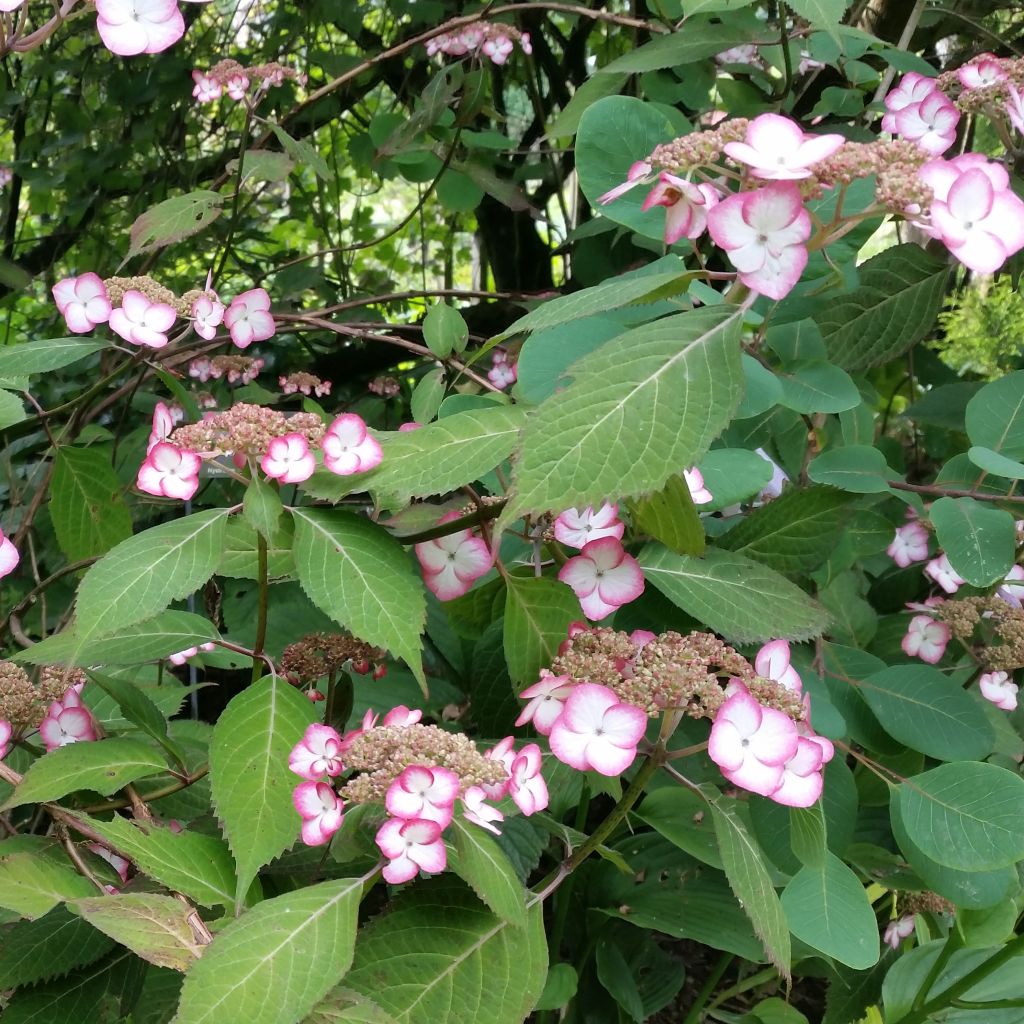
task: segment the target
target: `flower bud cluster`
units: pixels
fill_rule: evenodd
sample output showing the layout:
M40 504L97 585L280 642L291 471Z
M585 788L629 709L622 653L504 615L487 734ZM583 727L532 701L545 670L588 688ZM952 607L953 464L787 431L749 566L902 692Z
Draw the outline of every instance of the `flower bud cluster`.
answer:
M78 669L68 669L61 666L44 666L40 669L38 683L34 685L25 670L13 662L0 661L0 719L6 719L17 727L35 729L46 715L47 706L54 701L59 701L70 688L85 681L84 675Z
M985 667L992 670L1009 672L1024 665L1024 609L1013 606L1000 597L992 595L949 600L934 608L932 614L948 626L954 636L966 641L971 639L979 625L983 623L991 626L999 642L994 642L990 639L978 649L977 653Z
M744 139L749 121L743 118L736 118L724 122L715 128L688 134L657 146L648 159L651 166L674 174L683 175L698 168L713 165L719 160L726 144Z
M451 56L461 56L480 53L488 57L497 65L504 65L517 43L525 54L532 54L532 48L529 33L522 32L512 25L476 23L455 32L440 34L427 41L426 48L429 57L439 53Z
M238 453L249 455L263 455L274 438L296 433L303 435L311 443L317 443L324 436L325 428L319 417L313 414L297 413L287 417L279 411L247 403L238 403L226 411L211 414L198 423L182 426L173 431L169 439L172 444L182 449L198 453L207 458Z
M279 385L285 395L301 393L307 396L314 395L319 398L331 394L332 382L303 371L299 371L286 376L279 376Z
M179 298L174 292L147 275L126 277L113 276L104 280L111 306L119 306L128 290L140 292L152 302L171 306L181 315L187 315L191 307L191 302L185 303L185 297Z

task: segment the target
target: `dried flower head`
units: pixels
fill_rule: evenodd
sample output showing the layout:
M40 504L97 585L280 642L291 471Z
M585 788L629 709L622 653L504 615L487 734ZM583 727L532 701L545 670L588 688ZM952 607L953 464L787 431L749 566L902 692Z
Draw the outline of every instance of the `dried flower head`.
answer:
M312 444L318 443L326 430L319 417L313 414L299 413L287 416L279 411L247 403L238 403L226 411L212 414L200 422L180 427L171 434L170 442L178 447L196 452L206 458L237 453L249 455L263 455L272 439L291 433L300 433Z
M281 658L281 671L294 682L309 683L349 667L363 674L371 663L382 663L386 652L354 637L340 634L313 633L286 647Z

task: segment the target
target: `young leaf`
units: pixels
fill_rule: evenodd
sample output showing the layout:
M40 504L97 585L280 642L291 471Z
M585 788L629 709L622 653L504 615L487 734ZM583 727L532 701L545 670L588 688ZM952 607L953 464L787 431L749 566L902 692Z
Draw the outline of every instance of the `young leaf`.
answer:
M800 640L819 635L829 623L826 611L791 582L771 569L740 554L709 548L703 558L678 555L657 544L648 544L637 556L646 579L685 612L730 639L740 643L754 643L776 638Z
M428 310L423 322L423 337L429 349L440 359L446 358L453 352L460 353L465 349L468 338L468 328L460 312L441 299Z
M283 505L277 488L259 478L254 478L247 487L243 499L243 515L246 522L271 543L278 532L283 511Z
M954 569L971 585L983 588L1003 579L1014 563L1016 544L1016 533L1013 515L1006 511L986 506L982 503L970 498L941 497L932 504L929 515L935 528L939 547L945 551Z
M210 771L213 803L237 863L236 905L240 903L259 869L296 841L300 822L292 803L292 792L297 784L288 767L288 755L315 717L313 706L299 691L279 678L266 676L233 698L216 723L210 748Z
M220 215L223 198L218 193L206 190L198 190L183 195L170 198L153 206L136 219L130 228L130 246L126 260L187 238L206 228Z
M428 424L435 417L444 397L446 389L444 369L437 367L423 375L413 391L410 401L410 410L414 421L419 423Z
M610 495L632 497L660 489L680 468L694 464L729 420L740 398L743 377L740 365L739 330L742 318L736 307L702 309L667 318L615 337L571 367L574 383L539 406L524 429L522 449L515 473L515 488L499 523L507 525L523 514L598 504Z
M861 970L871 967L879 959L879 933L873 909L864 888L852 870L832 853L826 853L821 866L804 866L789 883L782 894L782 905L792 933L803 942L846 965Z
M64 975L95 961L112 949L115 943L63 907L55 907L50 912L34 921L17 922L3 931L4 940L0 945L0 987L8 989L47 980Z
M176 833L165 827L149 826L145 829L117 815L106 821L79 815L93 831L99 833L112 848L135 863L140 870L162 884L189 897L197 903L209 907L234 904L236 883L234 863L225 842L219 838L191 831Z
M1024 779L1005 769L989 763L963 761L943 765L910 779L899 787L899 813L911 839L925 855L939 864L965 871L993 869L1024 859Z
M2 809L19 806L32 802L56 800L77 790L90 790L107 795L140 778L167 771L167 764L153 747L134 738L112 738L92 742L74 743L53 750L34 761Z
M518 928L494 916L459 882L443 876L411 886L395 900L388 912L375 918L360 931L355 960L342 986L318 1007L315 1021L329 1021L330 1007L359 1004L359 1015L339 1014L341 1020L362 1021L386 1020L414 1024L522 1024L541 994L548 964L540 903L529 910L526 928Z
M12 854L0 859L0 906L14 911L24 917L35 919L47 914L58 904L64 901L93 895L97 892L94 886L69 864L64 864L26 852ZM6 940L2 948L8 947Z
M483 828L456 818L452 823L451 836L454 847L448 866L472 887L481 900L500 918L518 927L526 927L527 913L524 888L517 877L510 861L496 841Z
M426 603L421 580L413 574L408 554L383 529L352 513L303 507L291 509L296 524L294 552L297 573L304 592L322 611L366 642L386 648L405 661L422 686L426 685L421 661L420 638L426 619Z
M323 181L329 181L332 176L328 163L313 144L304 140L297 140L290 136L280 125L271 123L270 127L285 151L296 164L310 166Z
M248 1024L293 1024L306 1018L317 1002L343 977L352 960L358 912L364 878L322 882L263 902L221 930L186 976L176 1019L177 1024L218 1024L226 1020L244 1021Z
M132 535L131 516L121 494L122 485L112 467L108 456L98 449L62 446L57 450L51 487L50 513L59 544L69 559L73 561L102 554Z
M70 337L33 341L22 344L0 347L0 379L16 378L60 369L107 347L105 342L88 338Z
M143 621L166 609L171 602L189 596L210 578L222 553L227 509L212 509L161 524L123 541L90 568L80 585L76 602L75 634L81 639L87 640Z
M550 665L560 645L566 638L569 624L581 616L579 601L569 587L557 580L541 577L522 577L510 576L507 581L507 592L504 614L504 648L510 677L513 683L531 683L537 680L541 668Z
M183 972L188 970L203 952L203 946L198 943L188 919L192 911L173 897L147 893L100 896L71 902L68 908L96 928L150 963Z

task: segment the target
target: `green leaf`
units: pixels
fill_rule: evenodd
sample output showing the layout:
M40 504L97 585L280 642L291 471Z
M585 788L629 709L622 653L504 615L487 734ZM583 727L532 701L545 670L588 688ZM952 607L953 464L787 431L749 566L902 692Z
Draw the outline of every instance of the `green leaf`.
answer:
M436 415L445 394L446 386L444 369L437 367L424 374L413 391L410 402L410 409L414 421L427 425Z
M99 449L61 446L55 457L49 509L59 544L69 559L74 561L102 554L132 535L131 516L121 494L122 485L111 465L109 457Z
M380 527L348 512L304 508L291 509L296 524L294 553L297 575L305 593L324 612L365 642L384 648L405 661L423 688L425 684L419 643L426 616L425 596L420 576L414 575L406 551Z
M782 393L778 403L799 413L836 413L853 408L861 402L861 395L855 384L846 372L832 363L822 360L801 360L787 365L785 369L778 372Z
M1015 562L1016 534L1014 519L1009 512L987 506L971 498L941 497L932 504L929 514L936 533L939 546L945 551L953 568L970 584L977 587L987 587L998 580L1002 580Z
M611 932L605 929L597 939L595 954L595 962L598 979L604 988L614 999L629 1018L640 1024L646 1019L643 1003L637 982L621 944L623 936L621 928Z
M529 910L526 928L518 928L494 916L460 883L444 876L415 884L400 895L387 912L375 918L359 932L355 961L341 988L321 1004L314 1019L349 1024L377 1020L401 1024L522 1024L542 992L548 961L540 903Z
M909 243L891 247L857 267L859 287L847 294L833 295L813 314L825 341L829 359L845 370L864 369L896 358L929 334L941 308L949 272L948 264L933 257L918 245ZM804 0L791 6L801 14L800 6L827 2L823 0ZM836 6L843 6L842 0L826 0Z
M778 573L740 554L709 548L703 558L677 555L658 544L649 544L637 556L646 579L683 610L711 629L738 643L754 643L776 638L803 640L819 635L830 621L827 613L801 590Z
M518 400L538 405L568 383L566 376L569 367L578 360L624 330L626 325L615 317L601 314L578 319L530 334L521 347L516 365L517 379L513 393Z
M318 177L325 181L330 181L333 177L329 166L326 160L320 153L315 145L305 140L297 140L292 137L278 124L270 124L269 126L285 151L296 164L308 166L312 168Z
M808 466L808 477L815 482L829 485L854 493L882 493L890 490L887 480L893 475L882 452L873 447L862 445L850 445L829 450L813 459Z
M286 180L294 166L292 160L284 153L269 150L247 149L242 157L242 185L252 181L267 182L280 182ZM227 160L226 169L228 173L234 175L238 170L238 158Z
M423 322L423 337L428 348L440 359L447 358L452 352L461 353L465 349L469 335L468 327L460 312L440 299L427 312Z
M100 896L71 902L69 908L96 928L150 963L183 972L188 970L203 952L203 946L197 942L188 918L194 912L173 897L147 893L137 894L132 893Z
M448 492L480 479L511 454L526 418L525 410L511 406L495 406L491 408L456 413L433 422L419 430L379 435L384 455L380 466L360 478L360 484L370 492L379 508L398 511L414 499Z
M556 963L549 966L545 985L543 991L535 1007L536 1011L561 1009L576 995L579 980L576 970L568 963Z
M1024 459L1024 371L1016 371L984 386L967 404L965 419L966 430L972 445L984 447L1012 459Z
M782 895L782 905L792 933L803 942L846 965L861 970L871 967L879 958L878 926L867 894L854 872L832 853L826 853L821 866L804 866L787 886Z
M283 506L277 487L273 486L257 477L250 482L243 497L243 515L246 522L270 544L279 532Z
M525 892L508 858L496 841L482 828L456 818L452 824L451 833L454 849L449 861L449 868L462 878L499 918L522 929L528 924Z
M352 961L358 912L364 878L327 881L267 900L226 926L215 938L186 976L176 1019L177 1024L203 1024L235 1019L250 1024L291 1024L304 1019L323 996L342 978Z
M829 487L817 486L803 489L787 488L781 496L754 510L737 525L717 540L718 546L750 557L778 571L793 574L805 573L820 566L834 550L837 537L848 515L851 498L843 492Z
M704 14L726 12L731 12L750 5L754 0L681 0L681 9L684 16L688 18L698 14Z
M60 902L96 894L96 888L72 867L28 852L23 852L0 858L0 906L14 911L24 917L35 919L47 914ZM6 939L1 948L7 949Z
M77 814L92 830L100 834L111 848L135 863L142 872L171 889L184 894L200 905L209 907L233 904L236 884L235 867L226 843L221 838L190 831L175 833L168 828L151 825L144 828L118 816L106 821Z
M822 865L824 854L827 848L827 827L823 806L820 801L808 808L789 808L790 828L790 843L793 853L802 864L817 867Z
M891 736L912 748L940 760L982 759L991 752L995 739L994 731L979 703L956 682L934 667L914 664L891 667L868 676L859 683L858 690Z
M967 454L970 461L984 471L1004 478L1013 480L1024 479L1024 463L1004 456L987 448L978 446L972 446Z
M150 208L136 219L130 229L130 246L125 260L160 248L192 236L209 226L220 215L223 197L214 191L198 190L164 200Z
M259 580L258 534L251 524L242 517L232 517L226 524L224 551L217 567L217 574L230 577ZM268 543L267 560L268 577L271 582L292 577L294 573L294 560L292 554L294 534L294 523L290 517L279 519L277 531ZM319 476L334 481L344 479L324 471ZM312 487L304 486L305 492L320 496ZM316 476L306 483L312 483ZM346 485L347 492L351 485Z
M773 468L770 462L755 452L741 448L716 448L705 455L700 461L699 467L706 487L712 494L713 500L701 506L702 511L714 511L725 508L754 497L771 481Z
M566 636L569 624L580 618L581 613L578 599L568 586L556 580L543 577L522 577L510 576L508 580L504 614L504 646L509 674L513 683L535 682L539 676L540 669L550 665Z
M71 666L106 665L134 665L157 660L199 644L220 640L220 635L207 619L189 612L168 611L136 625L120 628L97 640L83 640L72 630L56 634L19 653L14 660L31 664L59 664Z
M812 26L823 29L839 44L840 38L837 28L849 3L849 0L790 0L790 5L795 13L810 22Z
M646 72L666 68L675 68L707 59L721 52L750 41L752 37L748 27L730 21L720 24L700 18L677 32L661 36L629 52L599 70L603 74Z
M575 382L537 407L525 429L511 497L498 524L508 524L525 513L597 505L610 496L629 497L660 490L679 469L696 463L729 420L740 399L742 384L738 342L741 314L733 307L702 309L667 318L615 337L571 367Z
M146 733L168 752L181 765L183 758L178 746L171 742L167 733L167 723L164 716L156 705L136 683L120 677L102 675L95 672L89 672L89 680L110 696L118 705L126 719Z
M4 941L0 945L0 988L9 989L42 981L65 975L98 959L113 948L113 942L63 907L57 907L37 920L18 922L6 928L2 933ZM3 871L0 860L0 878Z
M550 139L568 138L576 134L582 114L598 100L604 97L617 94L627 79L626 73L616 75L594 75L580 84L569 101L549 125L546 135Z
M22 399L6 390L0 390L0 430L4 430L11 426L24 421L27 417Z
M111 738L94 742L74 743L50 751L32 764L3 809L24 805L31 802L52 801L79 790L91 790L107 796L137 779L168 770L166 762L149 744L131 738Z
M0 380L49 372L60 369L108 347L105 342L89 338L70 337L32 341L16 345L0 346Z
M715 828L715 819L707 813L707 797L702 789L700 794L679 786L666 786L646 795L638 810L634 813L677 847L704 863L719 869L724 867Z
M635 503L632 508L634 526L677 554L701 556L705 549L705 539L704 528L685 480L679 475L670 477L662 490Z
M288 769L288 754L315 718L313 706L296 688L277 677L264 677L233 698L215 725L210 750L210 771L213 802L237 864L236 904L240 903L259 869L295 842L300 822L291 802L295 779Z
M1024 859L1024 779L1001 767L982 762L957 762L943 765L908 780L899 787L899 811L909 836L925 855L939 864L965 871L975 871L998 868Z
M778 896L772 884L763 853L736 812L735 802L725 800L714 786L704 785L701 789L709 803L715 826L715 831L724 868L729 884L763 944L768 958L786 979L790 977L791 944L788 925Z
M172 601L183 599L203 585L213 573L222 552L228 509L211 509L155 526L120 543L89 569L78 590L74 631L79 638L88 640L143 621L165 610Z

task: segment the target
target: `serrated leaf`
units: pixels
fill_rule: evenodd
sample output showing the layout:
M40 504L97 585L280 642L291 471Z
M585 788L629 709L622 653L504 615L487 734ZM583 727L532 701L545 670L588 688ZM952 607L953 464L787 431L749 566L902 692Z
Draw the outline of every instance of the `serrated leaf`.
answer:
M21 344L0 346L0 378L5 380L40 373L46 373L69 365L109 346L105 342L79 337L69 337L25 342Z
M179 196L173 197L157 204L139 216L130 227L130 246L126 260L193 236L207 227L220 215L223 197L214 191L198 190Z
M313 706L299 691L278 677L264 677L233 698L215 725L210 750L210 774L214 807L221 822L237 864L236 904L240 903L259 869L295 842L300 821L291 801L295 780L288 769L288 755L315 717Z
M0 859L0 905L30 919L39 918L49 913L58 904L64 901L94 895L96 888L72 867L28 852L21 852Z
M420 653L420 637L426 620L426 602L421 579L413 573L408 555L382 528L352 513L303 507L291 509L296 525L294 551L296 570L302 589L321 610L365 642L384 648L405 661L423 688L426 684Z
M456 818L452 823L451 836L454 848L448 867L462 878L498 917L518 927L525 927L527 922L526 893L516 874L510 861L496 841L484 829Z
M987 506L970 498L941 497L932 504L929 515L935 529L939 546L945 551L953 568L971 585L984 588L1004 578L1014 563L1017 540L1014 519L1009 512Z
M73 561L103 554L132 534L131 516L122 494L122 485L112 467L108 456L98 449L62 446L58 448L54 463L49 509L59 544L69 559Z
M112 848L135 863L139 870L171 889L184 894L203 906L231 905L234 901L236 883L234 863L225 842L217 837L190 831L175 833L168 828L153 826L143 827L120 817L104 821L79 814L77 816L103 837Z
M612 74L625 72L634 73L677 67L706 59L731 48L750 41L752 37L749 27L729 21L719 24L703 18L692 24L688 23L685 30L661 36L631 51L599 69L601 74Z
M108 795L138 779L167 770L167 764L153 747L139 740L118 737L91 742L75 743L52 750L33 762L6 803L4 809L35 802L55 800L78 790L89 790Z
M83 640L73 630L55 634L17 654L13 660L35 665L58 664L70 666L107 665L134 665L157 660L199 644L220 640L220 634L207 619L189 612L168 611L136 625L119 628L97 640Z
M232 517L226 525L224 551L216 569L218 575L247 579L258 580L259 576L257 532L244 518ZM292 554L294 534L294 523L290 517L284 517L279 520L277 531L268 543L267 558L268 578L272 581L293 577L294 572L294 560ZM342 479L332 474L327 474L334 480ZM315 493L313 488L305 488L308 493Z
M0 430L4 430L11 426L24 421L27 417L22 399L16 395L8 391L0 389Z
M518 928L496 917L459 882L444 876L416 883L395 900L388 912L374 919L359 932L355 961L342 986L317 1007L315 1020L353 1024L384 1019L393 1024L522 1024L542 992L548 961L540 903L529 909L526 928Z
M786 978L790 976L791 943L786 918L766 865L764 854L737 814L733 805L723 799L715 787L706 784L701 790L710 805L723 866L730 886L764 946L767 957Z
M167 723L163 713L142 689L132 681L115 676L108 676L92 671L87 674L90 681L111 697L117 704L125 718L146 733L168 752L181 765L182 755L176 744L171 742L167 733ZM181 698L179 698L172 714L176 712L180 706Z
M69 903L69 909L89 922L94 927L152 964L184 972L194 964L203 951L203 946L197 942L188 918L194 912L173 897L147 893L98 896Z
M859 286L850 293L831 296L813 316L820 328L830 360L846 370L863 369L896 358L929 334L941 307L949 274L948 264L933 257L918 245L909 243L891 247L857 267ZM844 0L799 0L792 8L810 18L800 7L829 4L842 8Z
M17 922L0 932L0 988L7 989L47 980L64 975L95 961L112 949L115 943L63 907L55 907L51 911L34 921Z
M326 881L265 901L221 930L186 976L175 1024L218 1024L225 1020L237 1020L252 1024L295 1024L306 1017L316 1004L345 973L352 960L358 912L364 878Z
M270 544L278 532L283 511L283 505L277 488L258 478L254 478L248 486L243 497L243 514L245 521L264 538Z
M1024 779L1005 769L992 764L976 762L956 762L943 765L907 780L899 788L899 810L904 825L911 839L925 855L941 865L964 871L975 871L999 868L1024 859Z
M890 490L887 480L894 475L888 466L884 454L876 448L864 445L849 445L828 450L811 461L807 468L808 477L814 482L828 485L854 493L882 493Z
M633 520L636 527L671 550L680 554L701 556L705 549L705 532L689 489L683 478L677 475L670 478L662 490L638 501L632 507Z
M304 140L297 140L290 136L280 125L271 123L270 127L285 151L297 164L310 166L322 180L327 181L332 177L329 165L313 144Z
M569 624L580 618L581 613L578 599L567 585L551 578L510 576L507 580L507 588L504 615L504 649L510 677L513 683L535 682L539 676L540 668L550 665L566 636Z
M242 184L252 181L269 182L279 182L287 179L293 167L293 161L284 153L270 150L246 149L242 162ZM226 168L228 173L234 175L238 170L238 158L227 161Z
M699 460L715 437L726 426L741 397L743 377L740 362L739 331L743 315L735 308L704 308L664 319L617 336L572 366L573 383L535 409L523 433L522 448L515 472L514 488L498 526L509 524L524 513L596 505L610 496L633 497L661 489L672 475Z
M821 565L834 550L837 536L848 515L851 499L848 494L830 487L820 486L801 489L787 488L781 496L754 510L739 523L716 541L718 546L747 556L781 572L793 574L805 573Z
M789 364L777 373L781 388L780 404L799 413L836 413L853 408L861 402L860 393L850 376L841 368L824 360L802 360Z
M647 580L684 611L711 629L738 643L754 643L776 638L803 640L819 635L827 626L829 617L825 610L787 579L771 569L740 554L709 548L702 558L678 555L658 544L648 544L637 557Z
M153 527L120 543L89 569L80 585L76 602L75 633L80 639L90 639L143 621L165 610L172 601L185 598L204 584L214 572L222 552L228 509L211 509Z

